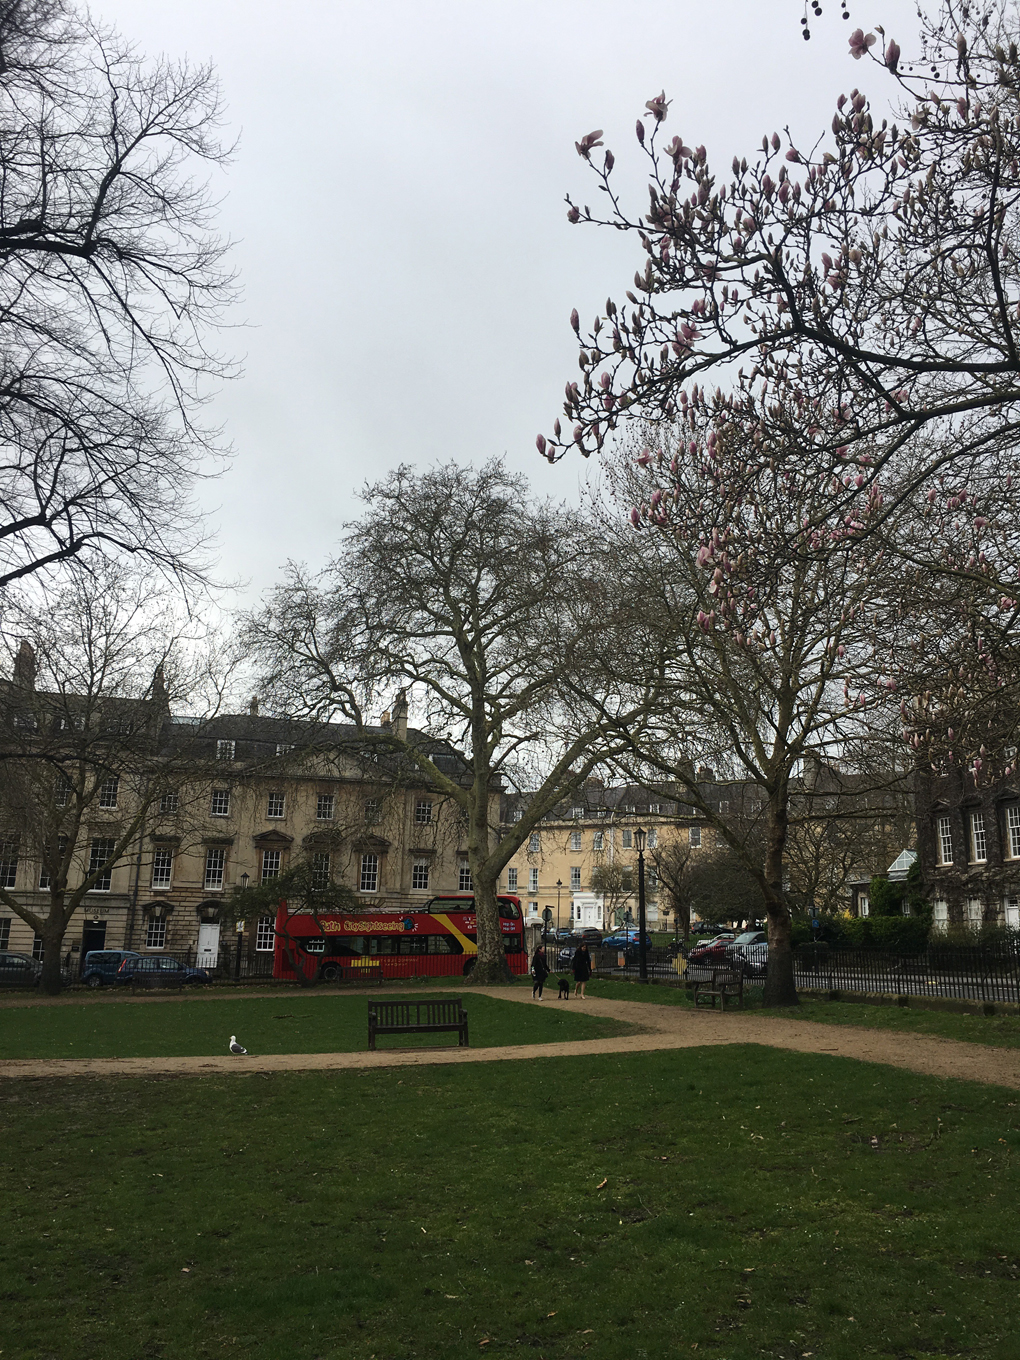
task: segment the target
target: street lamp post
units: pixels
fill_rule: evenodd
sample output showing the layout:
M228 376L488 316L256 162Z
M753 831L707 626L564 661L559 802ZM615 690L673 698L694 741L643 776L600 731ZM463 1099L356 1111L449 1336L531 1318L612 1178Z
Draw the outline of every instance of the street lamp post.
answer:
M235 946L235 961L234 972L235 980L240 980L241 973L244 921L239 919L235 926L236 933ZM240 885L243 893L247 890L250 879L249 875L245 872L240 875Z
M648 984L646 930L646 916L644 851L648 835L644 829L639 828L634 831L634 839L638 854L638 897L639 919L639 982Z
M557 893L556 916L557 939L559 939L560 927L560 898L562 886L562 880L557 879L556 883Z

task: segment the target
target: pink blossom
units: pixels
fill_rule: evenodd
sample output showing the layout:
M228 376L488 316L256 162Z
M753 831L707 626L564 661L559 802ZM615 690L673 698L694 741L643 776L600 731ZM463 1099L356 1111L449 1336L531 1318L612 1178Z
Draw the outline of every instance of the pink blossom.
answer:
M875 35L871 33L865 35L862 29L858 28L851 35L849 41L849 53L858 61L876 41Z
M571 326L575 333L579 334L579 314L576 308L571 311L570 322Z
M665 120L670 102L666 100L664 90L659 95L646 102L645 106L653 115L658 124Z
M639 143L643 144L645 137L645 131L643 123L639 118L636 123L636 135Z
M603 144L601 140L603 130L599 129L584 135L580 142L575 142L575 147L579 155L586 159L590 159L590 153L594 148Z
M629 517L631 525L636 529L640 526L640 512L635 508L631 509Z
M546 456L547 444L545 436L541 433L536 436L536 446L541 456Z
M578 209L572 206L568 211L567 215L570 222L574 224L578 223L580 219L580 213Z
M901 53L899 45L892 39L887 45L885 57L885 63L890 71L896 72Z

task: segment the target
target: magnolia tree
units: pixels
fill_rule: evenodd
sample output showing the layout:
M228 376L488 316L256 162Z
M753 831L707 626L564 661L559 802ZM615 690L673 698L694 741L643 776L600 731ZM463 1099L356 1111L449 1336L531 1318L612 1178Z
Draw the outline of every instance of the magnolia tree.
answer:
M600 712L593 716L566 682L588 673L627 636L621 593L611 579L600 535L578 512L530 498L527 483L495 460L476 470L449 465L422 472L403 466L364 493L366 515L349 526L339 556L320 574L295 567L244 628L244 648L260 668L260 690L281 712L366 725L366 710L399 687L409 692L418 726L394 723L379 742L404 757L426 783L457 806L476 901L478 954L473 981L509 981L496 899L501 870L547 813L579 786L607 751L621 748L620 735L606 742L604 714L617 731L639 729L655 677L627 687L612 679L601 693ZM529 790L521 821L499 825L499 792L506 785Z
M649 201L643 212L630 209L616 191L613 156L596 130L576 144L603 194L600 211L569 201L570 222L606 225L634 235L644 258L625 299L610 299L590 328L571 316L581 344L581 378L566 385L566 424L537 439L540 451L553 461L572 446L587 455L602 448L613 431L634 418L671 428L679 418L739 422L758 457L794 441L805 464L820 473L837 472L831 497L849 513L860 489L893 478L902 497L920 486L962 519L981 517L984 507L970 480L1017 442L1020 394L1020 69L1012 6L1001 0L981 6L944 1L934 18L922 14L919 56L909 65L895 40L855 30L849 54L865 64L899 111L884 118L859 89L838 98L830 130L799 146L778 132L763 137L760 149L718 174L696 139L670 133L670 102L663 93L649 100L635 134L649 171ZM1003 564L1007 596L1017 579L1017 561Z
M695 421L693 415L682 428L652 432L659 441L614 476L616 496L632 501L630 542L622 541L618 552L636 578L630 594L646 612L640 630L669 657L657 721L630 737L630 752L642 769L667 776L737 855L757 882L770 926L770 963L765 995L771 1004L795 1004L786 857L795 776L805 760L843 754L874 725L873 707L893 695L896 679L883 674L887 657L878 643L891 591L882 553L868 537L873 521L884 513L884 496L874 481L833 513L832 476L819 473L795 446L762 459L758 444L737 422ZM699 771L707 763L733 780L741 796L721 800Z

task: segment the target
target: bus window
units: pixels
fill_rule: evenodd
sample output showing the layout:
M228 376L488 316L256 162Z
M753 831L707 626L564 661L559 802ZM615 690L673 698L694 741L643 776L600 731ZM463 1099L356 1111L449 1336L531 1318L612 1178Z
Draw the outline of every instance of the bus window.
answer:
M513 920L520 919L521 913L519 906L514 903L501 898L498 903L499 907L499 914L501 918Z
M391 955L399 953L399 937L389 936L369 937L369 955Z
M463 954L462 945L453 937L448 935L434 934L427 937L429 954L435 955Z
M306 953L311 954L323 954L325 951L325 946L326 942L324 937L310 937L305 940L301 946Z
M363 955L366 951L366 942L364 937L357 936L346 939L340 939L335 937L329 940L327 952L330 956L348 957L356 955Z
M428 936L424 935L407 935L399 938L400 950L401 955L424 955L427 951Z
M507 954L523 952L523 944L520 936L504 936L504 949Z

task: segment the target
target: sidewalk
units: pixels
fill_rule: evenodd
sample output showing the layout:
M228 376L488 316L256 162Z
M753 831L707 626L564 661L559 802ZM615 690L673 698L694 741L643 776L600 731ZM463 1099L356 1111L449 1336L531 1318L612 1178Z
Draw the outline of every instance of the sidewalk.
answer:
M550 997L539 1003L522 987L493 987L468 990L465 999L476 993L524 1005L566 1005L640 1026L640 1032L607 1039L475 1049L445 1048L314 1054L105 1059L9 1060L0 1062L0 1077L127 1076L245 1074L316 1070L364 1069L512 1061L670 1050L729 1044L756 1044L798 1052L827 1054L898 1067L935 1077L974 1081L1020 1090L1020 1052L935 1037L758 1016L737 1011L722 1012L641 1002L613 1001L593 997L561 1003Z

